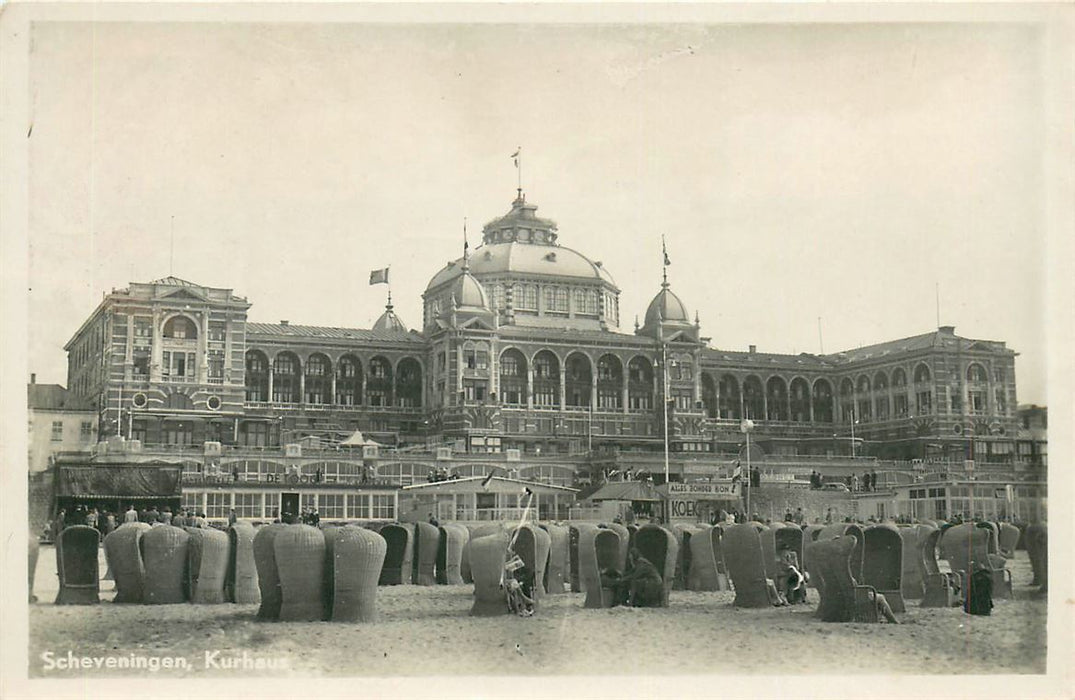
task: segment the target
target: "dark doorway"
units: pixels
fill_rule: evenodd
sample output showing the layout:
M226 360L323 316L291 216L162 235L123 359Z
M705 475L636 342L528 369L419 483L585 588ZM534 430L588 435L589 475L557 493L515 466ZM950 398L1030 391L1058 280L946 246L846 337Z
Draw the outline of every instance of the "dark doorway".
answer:
M281 508L280 512L282 521L284 522L285 514L289 514L292 518L296 518L299 514L299 493L281 493Z

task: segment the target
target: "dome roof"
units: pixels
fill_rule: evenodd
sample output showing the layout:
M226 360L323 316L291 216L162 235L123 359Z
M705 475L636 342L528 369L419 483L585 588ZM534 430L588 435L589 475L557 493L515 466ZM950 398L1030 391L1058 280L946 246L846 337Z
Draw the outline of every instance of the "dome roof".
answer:
M451 288L451 295L459 309L476 309L489 310L488 297L483 287L468 270L462 268L462 273L455 280Z
M648 327L656 326L659 322L670 323L681 322L690 326L690 318L684 303L665 285L660 292L656 295L647 308L644 325Z
M615 283L611 275L605 270L600 262L594 262L575 250L561 246L535 245L516 242L483 245L475 250L469 261L471 272L480 275L511 273L603 281L615 288ZM451 262L434 276L427 287L427 291L435 288L460 275L462 271L462 258Z
M373 326L373 331L389 331L408 332L406 326L394 312L391 303L386 308L385 312L380 316Z

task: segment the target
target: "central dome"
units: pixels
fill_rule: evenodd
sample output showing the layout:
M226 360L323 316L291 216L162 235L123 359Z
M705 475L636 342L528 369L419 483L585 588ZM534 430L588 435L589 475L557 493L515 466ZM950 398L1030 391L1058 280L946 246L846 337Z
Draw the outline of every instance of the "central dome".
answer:
M464 285L468 276L485 295L488 308L496 314L499 324L579 330L604 330L617 328L619 322L618 289L613 279L600 262L591 260L577 251L559 244L556 222L535 216L536 206L528 203L520 193L508 213L489 222L483 228L483 244L469 254L451 261L433 276L424 293L427 325L451 304L454 295L457 304L466 305Z

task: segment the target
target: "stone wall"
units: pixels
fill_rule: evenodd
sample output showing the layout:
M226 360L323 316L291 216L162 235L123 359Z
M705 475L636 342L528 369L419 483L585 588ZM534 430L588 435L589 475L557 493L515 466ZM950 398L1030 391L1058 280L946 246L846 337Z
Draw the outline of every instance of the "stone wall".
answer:
M753 489L750 495L750 511L757 514L763 522L768 519L782 520L787 509L794 513L797 508L802 507L808 523L812 523L816 520L823 522L830 507L835 521L842 521L846 516L857 517L857 504L850 493L819 491L800 488L788 488L784 486L763 486Z

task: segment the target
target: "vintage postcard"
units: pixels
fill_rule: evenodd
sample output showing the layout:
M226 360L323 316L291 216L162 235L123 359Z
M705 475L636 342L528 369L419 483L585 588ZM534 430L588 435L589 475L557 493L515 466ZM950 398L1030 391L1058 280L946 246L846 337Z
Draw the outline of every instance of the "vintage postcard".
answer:
M1 12L3 81L3 696L100 698L127 692L202 696L451 697L676 697L1071 697L1071 514L1072 14L1070 5L124 4L12 4Z

